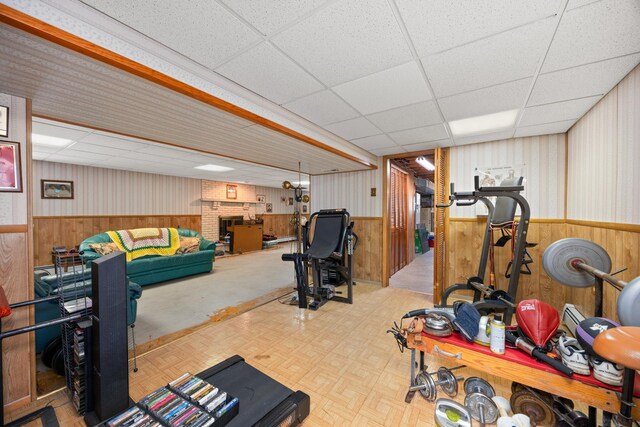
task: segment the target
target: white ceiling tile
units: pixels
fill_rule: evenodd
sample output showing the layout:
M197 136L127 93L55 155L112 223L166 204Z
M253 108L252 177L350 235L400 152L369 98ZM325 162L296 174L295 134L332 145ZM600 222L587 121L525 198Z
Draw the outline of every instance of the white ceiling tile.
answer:
M412 152L424 150L429 150L433 149L437 147L445 147L450 146L452 141L449 139L442 139L435 141L425 142L414 144L406 144L401 146L408 152Z
M484 39L438 54L421 59L431 82L436 97L442 97L529 77L534 75L538 64L547 46L555 24L555 19L550 18Z
M382 148L397 146L396 145L393 140L390 139L389 136L383 134L368 137L351 140L351 142L366 150Z
M263 34L268 36L281 28L293 22L301 17L326 3L328 0L298 0L294 1L286 0L221 0L225 3Z
M438 103L446 120L455 120L509 110L522 107L532 81L531 77L512 82L485 88L460 94L438 99Z
M366 2L366 8L360 0L342 0L334 3L308 18L272 38L272 42L328 86L332 86L383 70L411 60L412 56L388 3L384 0L371 0Z
M62 147L57 147L44 145L40 145L34 144L32 147L32 151L33 153L50 154L60 151L64 148Z
M367 117L372 123L385 132L390 132L407 129L436 124L442 122L435 104L431 101L419 103L369 115Z
M604 0L565 12L544 63L542 72L547 72L630 54L640 51L640 2L636 0Z
M436 125L411 129L390 133L389 135L397 144L401 145L414 144L420 142L425 142L438 140L448 138L447 132L443 124L438 124Z
M79 157L75 157L63 155L52 155L47 158L47 161L61 163L75 164L82 165L92 165L100 162L99 160L93 159L88 159Z
M587 111L601 99L601 95L584 98L525 108L524 112L518 127L521 127L581 118Z
M41 135L50 136L58 138L62 138L76 141L89 134L90 131L84 130L79 130L77 128L69 128L62 125L53 125L48 123L44 123L34 120L32 124L32 133Z
M382 148L369 150L369 151L377 156L382 156L407 152L403 147L395 146L394 147Z
M508 139L512 137L514 129L510 127L510 129L497 132L490 133L479 135L475 135L466 137L456 138L454 142L456 146L483 142L500 140L504 139Z
M54 155L58 157L60 156L76 159L78 159L101 161L109 159L111 156L104 154L74 150L73 148L69 148L59 152Z
M36 151L32 152L32 159L35 160L45 160L50 154L51 153L39 152L34 152Z
M293 112L319 125L341 121L357 117L359 114L352 108L332 92L329 89L313 94L284 105L283 106Z
M623 57L581 66L540 75L535 84L528 105L532 106L566 100L605 94L612 88L632 69L640 62L640 53Z
M182 150L176 147L166 145L158 144L149 144L136 152L146 155L148 154L156 156L165 157L170 159L177 158L186 158L191 156L192 151Z
M178 1L166 1L158 2L151 0L136 1L122 0L82 0L82 1L153 39L212 69L250 45L259 41L261 37L216 2L207 0L191 0L188 4Z
M121 138L106 135L101 132L99 133L93 133L83 138L80 142L80 144L87 143L108 147L131 151L135 151L143 149L148 146L148 144Z
M602 1L600 0L569 0L567 5L566 10L567 11L587 5L595 2Z
M564 133L578 120L574 119L572 120L561 121L554 123L550 123L538 125L521 127L517 128L514 137L523 137L539 135L547 135L549 134Z
M343 121L324 126L324 128L345 139L349 140L378 134L382 132L364 117L359 117L357 118Z
M556 0L546 1L514 0L505 1L485 0L442 1L406 0L396 0L399 9L419 56L423 56L455 47L466 43L547 17L553 16L558 10L560 2Z
M120 156L127 155L128 151L106 146L89 144L90 143L79 142L72 146L74 151L78 151L90 153L107 154L105 155Z
M306 72L270 44L265 42L234 58L215 70L235 82L278 104L282 104L292 100L322 89L322 85Z
M376 73L333 87L334 91L363 114L368 114L429 100L432 98L423 75L415 61L411 62Z

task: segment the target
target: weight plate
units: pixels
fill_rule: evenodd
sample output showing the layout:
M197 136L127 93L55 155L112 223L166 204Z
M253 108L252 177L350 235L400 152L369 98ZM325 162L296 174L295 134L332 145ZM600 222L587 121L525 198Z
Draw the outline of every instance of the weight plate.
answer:
M434 418L438 427L471 427L472 425L470 413L463 405L450 399L440 398L435 402Z
M44 365L48 367L52 367L52 361L53 357L57 350L61 348L62 342L61 337L59 336L48 342L41 354L41 359Z
M521 390L512 394L510 401L513 413L522 413L530 417L532 426L540 425L541 426L550 426L555 425L555 416L552 410L545 401L540 399L527 390Z
M469 377L464 383L465 394L480 393L490 398L495 397L495 391L493 387L485 380L481 378L477 377Z
M511 387L511 391L512 393L516 393L517 391L522 390L524 389L524 385L520 384L522 383L512 382Z
M637 307L640 307L640 277L636 277L636 278L628 282L620 294L617 301L617 312L622 325L627 326L640 326L640 310L637 310Z
M427 372L423 372L418 374L416 378L416 385L424 386L419 391L423 398L430 402L436 401L437 391L436 386L434 380Z
M475 392L467 394L465 398L464 403L471 415L475 420L482 421L487 424L493 424L498 418L499 412L497 406L490 397L480 393ZM481 420L481 409L485 420Z
M455 397L458 392L458 382L454 374L450 370L445 367L440 367L437 374L438 380L440 384L442 391L450 397Z
M611 259L605 250L598 245L588 240L577 238L566 238L557 241L550 245L543 253L543 268L551 278L567 286L581 288L594 286L594 278L591 274L577 269L572 266L572 262L577 260L592 267L607 273L611 272Z

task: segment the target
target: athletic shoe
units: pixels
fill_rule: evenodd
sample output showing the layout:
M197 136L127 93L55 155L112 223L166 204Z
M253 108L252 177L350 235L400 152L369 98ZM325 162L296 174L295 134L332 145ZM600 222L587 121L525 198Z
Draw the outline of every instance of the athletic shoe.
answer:
M591 357L590 359L590 363L593 368L594 377L599 380L607 384L615 386L621 386L623 383L623 373L624 371L623 367L599 358Z
M563 335L558 340L556 347L556 351L561 357L563 364L572 369L575 373L583 375L590 375L589 360L588 356L578 343L577 339Z

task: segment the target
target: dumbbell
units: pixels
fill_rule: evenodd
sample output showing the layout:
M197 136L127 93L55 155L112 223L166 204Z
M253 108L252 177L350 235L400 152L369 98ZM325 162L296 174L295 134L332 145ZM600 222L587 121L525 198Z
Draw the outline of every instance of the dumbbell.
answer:
M465 397L464 404L469 410L472 417L479 422L481 427L484 427L486 423L495 423L499 415L499 411L497 405L492 399L495 395L495 390L488 382L478 377L469 377L464 383Z
M453 370L462 368L466 366L461 366L450 369L441 366L437 372L422 372L418 374L414 380L414 385L409 388L409 391L419 391L420 393L427 401L432 402L436 400L437 396L437 386L440 386L443 392L451 397L455 397L458 392L458 382L464 380L464 377L459 376L457 377L451 372ZM433 375L437 375L438 380L436 382L432 377Z

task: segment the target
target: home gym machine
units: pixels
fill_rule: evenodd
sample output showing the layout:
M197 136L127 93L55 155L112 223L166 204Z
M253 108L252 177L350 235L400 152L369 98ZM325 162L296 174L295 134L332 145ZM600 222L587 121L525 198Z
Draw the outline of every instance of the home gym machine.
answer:
M353 304L352 256L357 246L358 238L353 231L353 224L350 220L350 214L344 209L328 209L313 213L306 224L302 228L302 252L282 255L282 261L294 261L297 287L299 308L309 308L315 311L329 300ZM336 296L342 292L336 291L336 287L346 283L347 291L347 296ZM309 286L308 279L310 267L313 283ZM309 305L307 301L308 294L313 300Z
M588 240L577 238L566 238L557 241L547 247L543 254L543 267L549 276L562 284L572 287L583 288L595 286L594 317L603 317L603 286L606 281L620 292L616 305L618 317L622 326L598 335L598 339L603 341L599 344L594 342L594 351L602 357L625 367L622 390L620 397L621 406L619 413L613 416L614 426L632 426L631 414L633 403L635 372L640 366L640 362L638 344L640 320L640 276L628 282L623 281L610 274L612 264L608 253L600 246ZM627 357L620 356L619 350L614 357L607 351L616 347L629 345ZM595 420L595 408L589 407L589 420Z
M480 187L479 182L479 176L474 176L474 191L466 192L456 192L454 183L450 184L451 188L448 204L437 204L436 208L447 208L455 204L459 206L471 206L479 202L483 203L487 208L488 212L477 276L469 278L467 283L453 285L444 290L440 304L436 307L450 307L447 303L449 296L456 291L469 290L474 292L473 298L474 304L480 312L503 312L506 324L510 324L516 298L520 274L525 261L527 244L526 239L530 216L530 209L528 201L519 193L524 190L522 177L512 178L503 180L500 186ZM483 283L492 243L492 226L500 224L513 223L516 211L516 205L520 207L520 219L514 236L515 244L512 262L510 266L509 283L507 291L495 289L492 283L488 286ZM488 198L497 197L495 206Z

